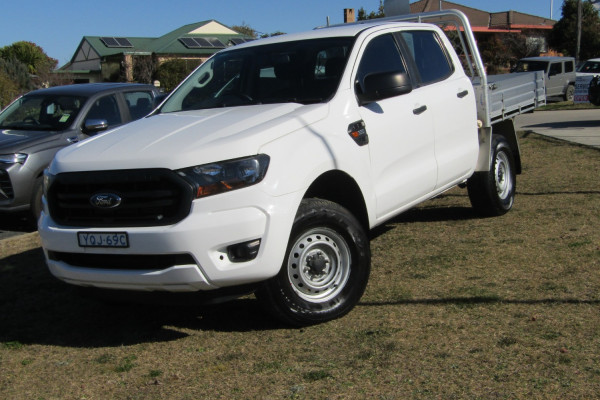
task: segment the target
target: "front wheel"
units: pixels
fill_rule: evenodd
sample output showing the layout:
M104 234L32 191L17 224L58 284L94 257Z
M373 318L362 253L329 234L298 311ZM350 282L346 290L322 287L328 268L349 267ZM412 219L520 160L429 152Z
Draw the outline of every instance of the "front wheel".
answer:
M266 282L257 293L257 297L278 319L296 326L303 326L328 321L345 315L357 304L365 290L370 272L370 251L368 237L359 222L348 210L333 202L317 199L304 199L301 204L296 216L283 264L278 275Z
M512 207L514 202L516 187L516 177L514 157L509 144L503 136L493 136L492 143L492 159L489 171L477 172L467 181L468 194L472 205L477 212L486 216L497 216L502 215L509 211Z

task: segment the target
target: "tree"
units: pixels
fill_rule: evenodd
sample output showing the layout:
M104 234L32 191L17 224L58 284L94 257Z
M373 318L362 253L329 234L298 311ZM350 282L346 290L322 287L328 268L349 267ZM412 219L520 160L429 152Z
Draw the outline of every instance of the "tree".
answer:
M364 20L380 18L385 17L383 0L380 0L380 3L377 12L373 11L371 11L368 15L367 13L363 7L361 7L358 11L358 19L359 21Z
M47 56L43 49L34 43L25 41L19 41L0 49L0 58L7 59L15 58L27 66L31 74L40 75L45 75L54 70L59 61L48 56Z
M133 78L135 82L142 83L151 84L155 73L157 68L155 58L151 55L146 55L144 56L137 56L133 58Z
M578 0L565 0L562 7L562 17L554 26L549 35L548 41L550 46L555 50L566 55L575 56L577 45L577 16ZM582 5L582 26L580 56L582 60L595 57L600 53L600 16L590 0L585 0Z
M242 23L242 25L237 25L230 27L235 31L248 37L255 39L260 38L264 38L282 35L286 32L277 31L272 33L262 33L255 30L245 23Z
M162 88L163 88L168 92L172 90L202 62L199 60L172 59L163 63L157 68L156 77L160 82Z
M0 111L5 107L13 100L19 95L19 89L15 83L4 71L0 69Z
M505 46L508 48L510 57L515 61L525 57L538 56L540 55L542 49L543 37L528 36L524 34L511 33L503 35L502 40Z
M261 34L260 38L264 38L278 36L287 34L285 32L277 31L276 32L265 34Z
M478 38L478 46L482 60L486 66L488 74L495 74L501 71L505 67L507 66L511 57L508 48L500 35L494 34L490 35L486 35Z
M20 95L25 93L33 89L32 81L26 65L14 58L6 59L0 58L0 105L3 107Z
M240 25L236 25L231 27L233 30L239 33L244 35L255 39L258 38L258 32L252 28L244 22Z

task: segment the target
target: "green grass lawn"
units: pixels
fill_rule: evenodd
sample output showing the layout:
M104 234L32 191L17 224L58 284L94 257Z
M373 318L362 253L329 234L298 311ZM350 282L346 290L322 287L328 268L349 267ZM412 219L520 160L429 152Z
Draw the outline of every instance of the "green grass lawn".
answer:
M600 153L596 150L528 134L521 137L523 173L518 179L515 208L504 217L480 219L472 213L465 190L455 189L398 217L372 232L372 276L361 303L343 319L302 329L291 329L270 319L251 296L222 305L201 308L102 303L52 278L46 269L36 233L0 242L0 399L474 399L595 399L600 392Z

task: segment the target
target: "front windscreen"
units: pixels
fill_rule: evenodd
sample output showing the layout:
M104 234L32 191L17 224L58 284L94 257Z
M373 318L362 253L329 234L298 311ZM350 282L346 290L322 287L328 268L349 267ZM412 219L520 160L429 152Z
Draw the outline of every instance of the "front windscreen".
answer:
M588 61L577 71L584 73L596 73L596 74L600 73L600 61Z
M334 94L340 82L354 39L350 37L342 37L286 42L242 48L219 53L200 66L169 98L160 111L169 112L261 104L284 103L288 102L308 104L328 101Z
M0 129L30 130L33 131L60 131L69 128L77 116L87 98L79 96L35 94L24 96L13 103L0 114Z

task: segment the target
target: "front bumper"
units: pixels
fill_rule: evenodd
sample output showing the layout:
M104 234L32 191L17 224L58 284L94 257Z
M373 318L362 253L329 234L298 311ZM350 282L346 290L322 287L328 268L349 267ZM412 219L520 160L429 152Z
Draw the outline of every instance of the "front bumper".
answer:
M35 181L34 173L25 166L18 164L0 167L0 211L7 212L16 212L29 209L33 185Z
M105 288L149 291L158 290L177 292L209 290L261 281L276 275L282 264L293 221L301 196L294 194L274 198L267 195L257 187L245 189L194 201L189 215L177 224L167 226L119 228L78 228L58 226L47 213L47 206L39 221L39 232L49 268L53 275L67 283ZM76 255L64 259L81 259L108 256L112 259L122 256L124 260L152 256L164 258L183 259L192 260L188 263L167 265L145 269L143 265L137 265L133 268L110 265L98 268L96 261L93 267L65 262L57 254ZM129 239L129 248L85 248L78 245L77 232L127 232ZM251 261L237 262L229 258L228 246L257 239L261 239L258 255Z

